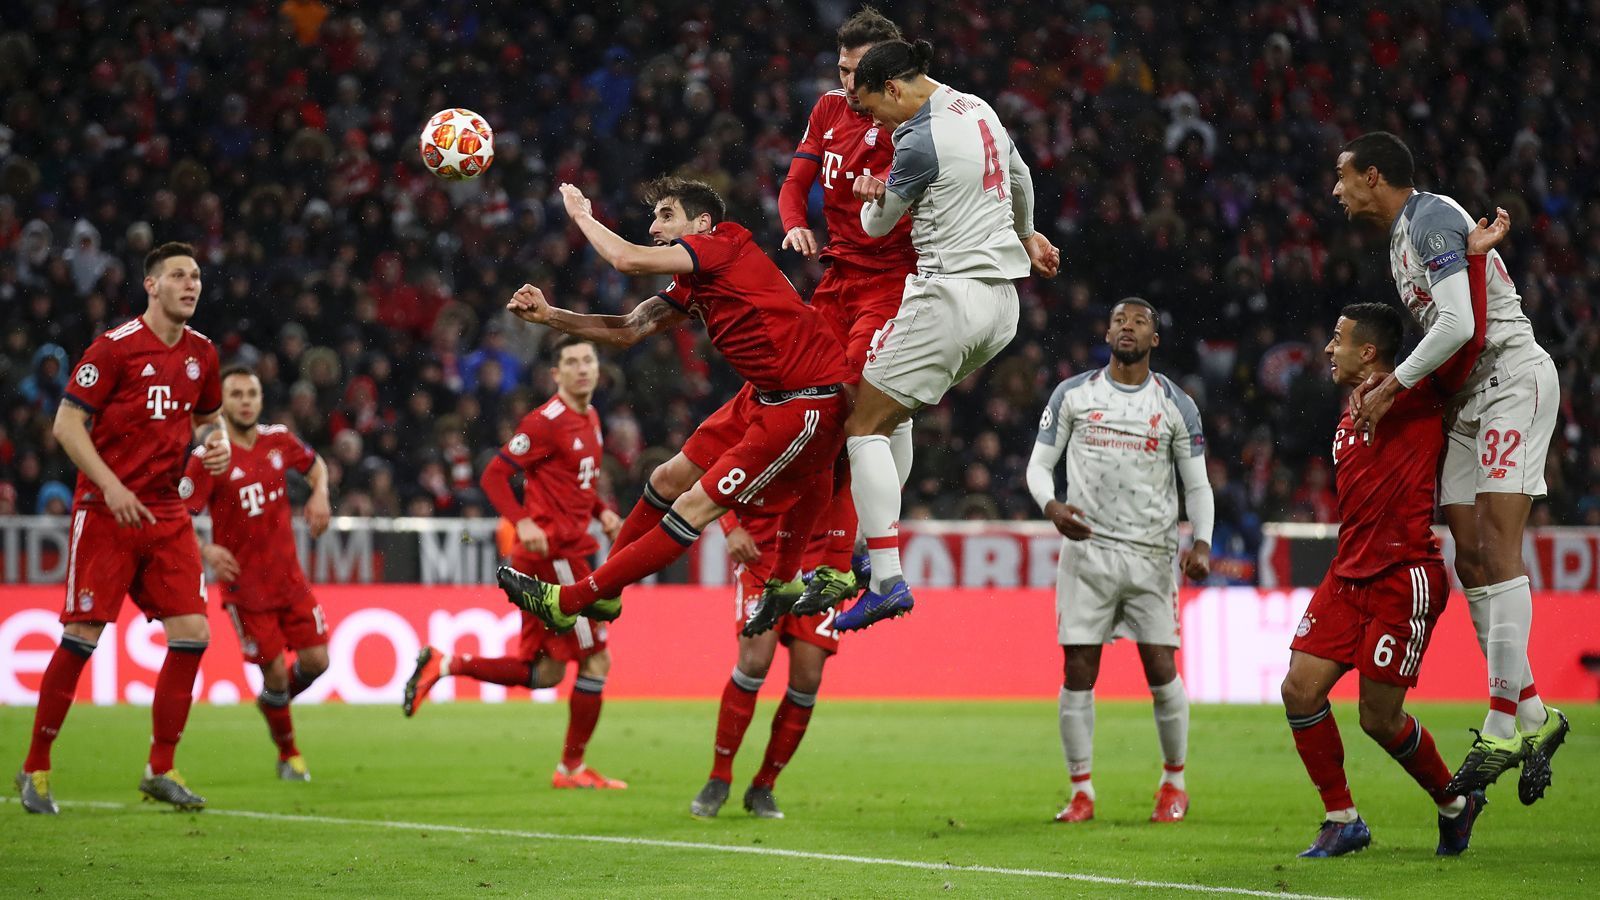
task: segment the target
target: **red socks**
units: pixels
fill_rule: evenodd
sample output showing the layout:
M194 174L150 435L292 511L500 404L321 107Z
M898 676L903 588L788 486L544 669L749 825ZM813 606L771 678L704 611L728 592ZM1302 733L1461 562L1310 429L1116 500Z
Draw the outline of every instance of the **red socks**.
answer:
M481 681L512 687L531 687L533 671L531 663L512 657L481 658L467 653L449 656L449 675L469 677Z
M295 741L289 704L290 696L288 692L275 692L263 690L257 701L258 708L266 719L271 737L278 749L280 762L299 754Z
M736 668L723 692L717 720L714 750L714 763L709 777L731 783L733 759L739 748L754 715L758 692L764 680L746 676Z
M752 782L753 786L771 789L780 772L792 758L803 738L813 711L816 695L799 693L790 687L778 708L773 719L771 735L762 765Z
M1399 734L1383 746L1433 799L1438 804L1450 803L1457 796L1446 791L1445 787L1451 779L1451 773L1438 751L1431 735L1414 717L1408 714L1405 725Z
M191 707L193 687L207 641L171 641L161 670L158 676L152 708L152 743L149 758L150 771L156 776L171 771L176 746L181 738Z
M1341 738L1329 704L1325 703L1319 711L1304 717L1289 716L1289 720L1297 750L1312 781L1321 796L1327 812L1335 812L1352 808L1354 804L1343 767L1344 751Z
M587 744L594 733L602 707L602 693L606 678L580 675L576 680L569 701L569 722L563 749L562 764L568 772L574 772L582 767Z
M842 572L848 572L851 568L858 527L858 521L851 489L850 472L847 456L841 455L841 465L836 465L833 475L834 481L834 494L824 519L828 529L828 540L821 563Z
M562 586L560 590L560 609L567 614L576 614L599 599L619 596L623 588L663 569L678 559L698 538L701 533L675 512L669 512L663 515L659 526L650 530L620 550L614 550L604 564L586 578L574 584Z
M64 634L45 671L39 694L29 752L23 767L26 772L47 771L51 768L50 751L72 703L78 680L96 645L69 634Z
M671 508L671 502L662 497L647 483L640 499L630 511L611 547L608 558L615 555L621 550L657 526L666 512Z

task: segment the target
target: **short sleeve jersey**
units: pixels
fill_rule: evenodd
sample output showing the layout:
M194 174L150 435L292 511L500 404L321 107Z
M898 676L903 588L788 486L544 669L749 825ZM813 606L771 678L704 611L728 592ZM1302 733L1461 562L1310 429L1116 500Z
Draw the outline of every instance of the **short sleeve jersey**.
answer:
M918 253L918 269L928 273L972 278L1015 279L1028 275L1031 263L1015 229L1010 180L1011 140L995 111L982 99L941 84L919 111L894 132L895 157L886 188L911 203L912 241Z
M310 472L317 457L312 449L282 425L257 425L255 445L248 447L233 442L229 471L215 477L203 467L203 447L191 452L178 492L194 514L210 507L214 542L228 550L240 564L239 579L225 586L225 601L243 609L260 610L278 608L298 600L309 591L298 560L287 487L287 471Z
M659 296L680 310L703 321L714 346L736 372L759 391L778 391L830 385L848 380L851 375L840 340L821 314L803 301L779 268L760 250L747 228L725 220L706 233L686 236L675 242L688 250L695 266L692 272L678 276Z
M1432 530L1438 461L1444 446L1443 405L1434 389L1422 386L1401 393L1369 439L1357 432L1347 410L1341 419L1332 447L1335 465L1337 502L1341 520L1333 573L1348 579L1367 579L1380 574L1393 566L1440 558L1439 546Z
M1092 530L1091 541L1113 543L1151 555L1171 554L1177 551L1178 498L1175 465L1177 459L1204 455L1205 442L1198 411L1191 398L1164 376L1154 372L1138 387L1113 382L1105 368L1071 377L1056 387L1042 416L1037 442L1065 452L1068 503L1083 509Z
M218 354L210 340L185 325L176 344L169 347L155 335L140 317L102 334L89 346L73 371L64 395L91 415L90 438L100 456L115 475L155 516L174 517L185 514L178 490L193 432L191 416L214 413L221 405ZM104 498L94 484L80 472L74 506L104 506Z
M590 522L606 507L597 491L603 447L599 415L592 406L581 414L568 407L558 395L525 416L498 455L524 473L524 509L549 539L549 558L564 559L586 557L598 551L598 544L590 532Z
M1425 331L1439 318L1432 296L1433 285L1467 268L1467 236L1474 226L1474 220L1456 201L1446 196L1418 191L1408 200L1391 229L1391 274L1403 305ZM1491 250L1487 259L1485 345L1479 360L1466 380L1463 391L1476 391L1487 381L1497 361L1514 369L1549 357L1536 342L1531 325L1522 308L1521 299L1497 251Z
M890 171L894 156L892 137L868 115L851 109L842 90L832 90L820 97L809 116L806 131L793 155L815 161L821 166L818 179L823 191L823 210L829 238L821 256L875 271L910 270L915 266L917 256L911 242L911 222L903 218L884 238L869 238L860 222L862 202L853 195L854 179L860 175L875 175L881 179Z

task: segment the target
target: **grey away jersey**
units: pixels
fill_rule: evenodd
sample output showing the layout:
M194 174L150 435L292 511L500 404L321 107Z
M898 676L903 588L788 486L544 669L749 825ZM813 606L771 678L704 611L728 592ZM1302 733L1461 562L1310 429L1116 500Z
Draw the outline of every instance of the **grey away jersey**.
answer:
M1057 458L1066 452L1067 503L1082 509L1092 530L1091 542L1112 542L1140 552L1170 555L1177 551L1178 494L1175 475L1176 460L1204 455L1204 439L1197 407L1191 399L1166 377L1154 372L1141 386L1131 387L1114 382L1103 368L1069 378L1056 387L1042 417L1037 443L1052 447Z
M923 273L975 278L1016 279L1029 275L1030 262L1018 236L1013 209L1014 178L1030 178L997 114L983 99L940 85L921 109L894 132L895 157L886 188L912 204L912 242L919 255L918 268ZM1028 194L1027 207L1031 216L1031 182L1021 186ZM1023 234L1032 233L1032 221L1024 223Z
M1426 332L1439 317L1430 290L1443 279L1466 269L1466 236L1475 226L1475 221L1457 202L1447 196L1417 191L1407 202L1391 229L1390 271L1403 305ZM1487 314L1484 350L1464 385L1463 392L1479 389L1498 360L1511 372L1549 356L1536 342L1530 322L1522 311L1521 300L1497 251L1490 250L1486 274Z

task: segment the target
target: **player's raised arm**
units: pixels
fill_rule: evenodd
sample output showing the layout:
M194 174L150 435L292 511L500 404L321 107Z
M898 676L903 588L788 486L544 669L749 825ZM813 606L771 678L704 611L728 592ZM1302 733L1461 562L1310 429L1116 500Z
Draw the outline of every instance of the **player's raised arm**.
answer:
M539 288L526 284L513 295L506 308L526 322L545 325L559 331L601 344L623 348L631 347L649 337L667 330L687 319L687 315L658 295L642 302L629 313L623 316L582 314L554 307L548 301ZM689 252L678 246L680 251L687 257Z
M647 246L630 243L593 217L591 203L575 185L563 184L559 186L567 213L599 254L618 271L625 275L684 274L696 270L693 255L682 245Z

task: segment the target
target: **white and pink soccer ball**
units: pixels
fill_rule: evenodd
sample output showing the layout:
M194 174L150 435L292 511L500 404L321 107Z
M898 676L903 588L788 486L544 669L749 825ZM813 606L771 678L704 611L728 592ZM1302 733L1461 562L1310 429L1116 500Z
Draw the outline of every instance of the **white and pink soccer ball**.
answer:
M427 123L420 134L419 149L423 164L435 175L446 180L462 180L475 178L487 170L494 160L493 132L482 116L470 110L458 108L439 111Z

